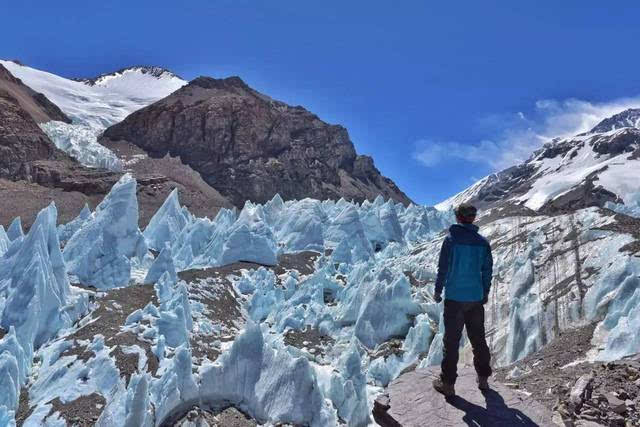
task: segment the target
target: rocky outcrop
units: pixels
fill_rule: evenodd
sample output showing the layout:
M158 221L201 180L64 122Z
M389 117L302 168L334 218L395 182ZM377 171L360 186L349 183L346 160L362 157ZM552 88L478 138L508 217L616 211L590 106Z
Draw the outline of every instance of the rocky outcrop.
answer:
M201 174L204 180L237 206L242 206L245 201L266 202L278 193L285 199L301 199L307 197L322 199L337 199L341 197L361 201L375 198L378 194L408 205L411 201L390 179L383 177L375 167L371 158L357 155L345 127L330 125L300 106L293 107L272 99L250 88L238 77L219 79L199 77L164 99L133 113L122 122L106 129L102 142L106 145L114 141L127 141L143 149L152 157L179 156L182 161Z
M498 426L553 426L551 412L533 399L511 390L502 384L492 382L490 391L483 392L479 391L476 384L476 374L471 367L465 366L459 369L456 385L456 396L447 399L432 388L432 382L439 374L436 369L410 371L401 375L389 385L385 394L378 396L374 403L373 416L378 424L385 427L416 426L430 426L434 425L449 426L465 425Z
M603 120L590 131L590 133L600 133L627 127L640 127L640 109L628 109Z

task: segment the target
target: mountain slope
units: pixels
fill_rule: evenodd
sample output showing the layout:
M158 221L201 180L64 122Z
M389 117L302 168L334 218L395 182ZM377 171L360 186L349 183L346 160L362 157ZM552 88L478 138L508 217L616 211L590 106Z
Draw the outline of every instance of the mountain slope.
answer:
M12 74L34 90L43 93L77 124L81 124L97 131L101 131L108 126L122 120L130 113L168 95L186 83L186 82L168 71L158 76L153 73L146 72L144 67L134 67L86 81L76 81L9 61L0 60L0 64L7 68Z
M570 138L556 139L546 144L523 163L487 177L455 196L439 204L438 208L445 209L463 202L473 202L484 209L503 205L507 202L541 212L560 212L592 206L604 207L608 202L634 206L640 204L640 190L637 185L640 173L640 109L630 109L605 119L590 131Z
M20 101L7 92L0 89L0 176L9 178L16 176L25 163L37 160L49 159L55 156L56 149L49 139L38 126L29 113L22 107Z
M71 119L65 115L62 111L43 94L35 91L26 85L19 79L13 76L4 66L0 64L0 91L5 93L16 99L22 108L29 113L36 123L42 123L54 120L71 123Z
M68 124L69 119L43 94L37 93L0 64L0 198L2 205L0 212L0 223L8 223L14 216L21 216L25 226L29 227L34 220L36 213L54 200L59 208L59 220L66 222L73 218L85 204L95 207L121 175L120 171L112 171L101 169L120 161L116 154L95 142L95 130L86 124ZM140 185L140 218L142 226L146 224L168 194L176 187L180 190L186 205L199 215L214 216L219 208L232 206L218 192L203 181L198 174L177 159L150 159L138 148L135 165L130 165ZM166 77L166 72L152 74L139 68L123 71L116 77L101 77L95 84L111 90L124 92L123 87L130 83ZM84 83L74 82L10 62L10 67L17 69L33 81L39 81L47 91L58 83L75 87ZM84 117L94 118L97 124L103 117L99 109L92 110L90 99L79 100L71 93L57 92L65 106L73 105L80 110L83 104L89 104L88 111ZM127 89L131 94L144 91L144 87ZM164 93L168 87L155 86ZM98 168L85 167L88 160L90 165ZM124 78L120 74L132 74ZM41 82L50 82L49 87Z
M72 120L53 117L37 120L45 132L58 147L86 166L104 168L114 171L121 171L123 166L117 157L107 149L96 142L98 135L107 127L122 120L132 112L166 96L187 83L174 74L158 67L130 67L92 79L78 81L69 79L9 61L0 60L0 64L34 90L41 92L60 108Z
M247 200L265 202L279 192L284 199L301 199L307 197L322 199L337 199L341 197L358 200L373 199L379 194L407 205L411 200L390 180L382 176L375 167L371 158L357 155L346 130L340 126L327 124L302 107L293 107L272 99L252 89L237 77L218 79L199 77L167 97L130 115L123 121L107 129L101 142L107 147L114 141L127 141L143 149L152 157L177 156L201 174L203 179L239 207Z

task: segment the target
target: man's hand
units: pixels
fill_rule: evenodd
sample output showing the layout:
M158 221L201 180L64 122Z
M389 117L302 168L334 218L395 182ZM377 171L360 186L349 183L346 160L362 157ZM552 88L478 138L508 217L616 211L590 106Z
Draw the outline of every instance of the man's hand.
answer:
M436 303L440 303L442 300L441 294L440 292L436 292L433 297Z
M483 305L487 303L488 301L489 293L485 293L483 298L482 303Z

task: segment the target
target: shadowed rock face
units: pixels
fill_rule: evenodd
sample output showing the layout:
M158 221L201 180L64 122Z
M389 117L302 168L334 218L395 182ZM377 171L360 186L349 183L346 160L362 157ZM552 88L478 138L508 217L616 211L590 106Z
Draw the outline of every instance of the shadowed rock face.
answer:
M104 141L126 140L142 148L152 157L180 156L181 160L200 173L206 182L237 206L241 206L246 200L265 202L279 192L284 199L299 199L307 197L322 199L336 199L342 197L359 201L374 198L379 195L407 204L411 201L391 180L382 176L369 157L357 155L346 129L341 126L327 124L302 107L293 107L272 99L253 90L237 77L222 79L199 77L166 98L131 114L124 121L109 128L104 132Z

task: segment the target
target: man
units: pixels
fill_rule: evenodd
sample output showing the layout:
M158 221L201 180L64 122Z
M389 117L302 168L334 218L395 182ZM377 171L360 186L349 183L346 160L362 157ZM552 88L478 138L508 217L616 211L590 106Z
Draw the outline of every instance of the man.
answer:
M480 390L489 390L488 378L492 373L490 362L490 352L485 339L484 318L484 305L488 300L491 283L493 263L490 245L486 239L478 234L478 227L472 224L476 220L477 208L468 204L461 204L455 211L457 223L451 226L441 248L434 297L437 303L442 301L442 290L445 289L443 355L440 378L433 381L433 388L448 397L455 395L455 383L457 376L457 364L459 356L459 345L463 328L466 327L468 337L473 349L474 366L478 376L477 381Z

